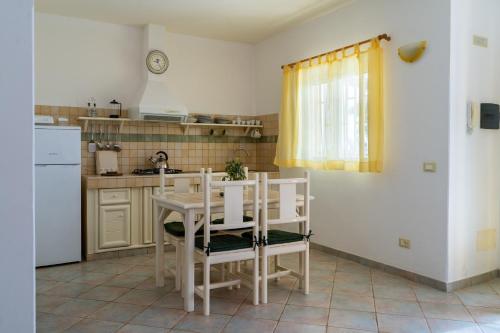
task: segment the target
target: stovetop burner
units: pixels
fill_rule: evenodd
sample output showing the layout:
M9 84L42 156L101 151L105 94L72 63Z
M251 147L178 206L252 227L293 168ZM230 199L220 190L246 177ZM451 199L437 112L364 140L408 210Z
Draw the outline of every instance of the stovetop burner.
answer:
M159 174L159 169L155 168L151 168L149 169L137 169L133 170L132 174L137 175L155 175ZM163 169L165 170L165 174L177 174L182 173L182 170L176 169L166 168L168 169Z

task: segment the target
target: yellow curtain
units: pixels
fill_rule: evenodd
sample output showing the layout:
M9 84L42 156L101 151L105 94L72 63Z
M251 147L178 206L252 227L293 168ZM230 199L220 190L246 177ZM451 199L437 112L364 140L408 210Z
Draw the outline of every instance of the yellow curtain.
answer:
M383 89L382 77L383 52L378 39L374 39L370 45L356 46L352 49L330 54L315 61L309 61L292 66L286 66L283 71L282 96L278 139L275 164L282 167L304 167L316 169L368 172L381 172L383 167Z

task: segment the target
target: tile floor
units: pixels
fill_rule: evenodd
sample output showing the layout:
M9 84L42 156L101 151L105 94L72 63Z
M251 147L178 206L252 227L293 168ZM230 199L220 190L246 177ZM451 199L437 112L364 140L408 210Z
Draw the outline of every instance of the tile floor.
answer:
M333 333L388 332L491 333L500 331L500 279L452 293L444 293L425 286L318 251L312 250L311 255L311 294L306 296L298 289L296 279L287 277L270 284L268 305L252 306L250 290L243 288L230 291L223 289L212 291L211 314L208 318L202 315L201 299L197 299L195 312L189 314L183 311L183 300L173 289L173 277L169 274L164 288L154 288L154 257L150 255L128 257L37 269L37 332L81 332L162 333L200 332L215 333L220 332ZM296 268L298 261L296 256L282 256L282 264ZM175 258L173 252L167 252L166 264L173 267Z

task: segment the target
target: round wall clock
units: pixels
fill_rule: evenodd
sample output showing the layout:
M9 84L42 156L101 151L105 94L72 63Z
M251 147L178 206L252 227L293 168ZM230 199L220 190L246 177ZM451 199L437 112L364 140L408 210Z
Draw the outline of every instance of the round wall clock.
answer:
M148 54L146 60L146 64L149 71L155 74L160 74L164 73L167 69L169 65L169 60L165 53L159 50L151 50Z

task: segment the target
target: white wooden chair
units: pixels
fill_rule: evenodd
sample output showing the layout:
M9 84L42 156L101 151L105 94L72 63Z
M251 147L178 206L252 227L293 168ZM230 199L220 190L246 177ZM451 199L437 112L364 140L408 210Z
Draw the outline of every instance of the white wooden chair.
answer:
M175 247L176 255L176 266L175 270L169 269L169 270L175 277L175 287L177 291L181 290L182 284L182 268L183 252L185 231L183 221L168 221L164 224L166 240ZM203 184L203 175L206 173L203 167L199 173L167 174L163 174L160 170L160 193L168 193L165 185L168 180L173 180L173 193L189 193L193 192L193 184L197 179L202 189Z
M225 172L212 172L212 168L207 168L206 172L212 176L212 180L222 180L229 175ZM241 263L242 262L238 261L234 263L234 268L233 263L229 263L229 274L233 274L233 270L240 274L241 270ZM251 227L246 227L248 228L237 230L239 229L225 231L225 233L231 234L235 234L239 235L243 232L248 230ZM217 224L223 223L224 218L221 216L224 214L215 214L216 218L212 220L212 223ZM244 212L243 219L244 222L248 222L253 220L253 218ZM244 167L245 180L249 180L250 179L249 175L249 171L248 167ZM224 264L220 266L221 275L224 279L226 268ZM253 180L255 180L255 175L259 175L256 172L253 177ZM240 285L235 286L239 289ZM231 291L232 286L228 287Z
M305 294L309 294L309 239L311 235L310 228L309 210L310 200L310 189L309 172L306 172L304 178L278 179L268 179L267 172L261 175L262 196L261 194L261 252L262 264L261 275L262 303L267 303L268 289L268 280L286 275L291 275L299 278ZM279 255L299 252L299 272L296 272L291 269L281 266L279 263L275 263L275 272L271 273L268 272L268 258L272 256L276 256L276 261ZM269 187L276 184L279 188L279 217L275 219L268 219L268 209L271 208L268 199ZM274 226L282 224L290 224L293 223L298 223L299 227L299 232L297 233L279 230L269 230L269 226ZM304 201L303 206L297 209L297 185L304 185ZM250 234L246 233L242 236L249 238Z
M253 303L257 306L259 299L259 249L258 245L259 213L259 186L258 175L256 180L232 181L212 181L211 176L208 172L204 177L204 213L203 224L204 236L195 239L195 260L203 262L203 285L195 286L195 293L204 299L203 308L205 316L210 314L210 290L213 289L245 284L253 289ZM240 276L231 273L227 275L231 280L214 283L210 281L211 266L251 259L254 259L253 272L253 283L246 280ZM212 193L212 189L224 189L224 219L222 224L210 224L212 197L219 193ZM231 234L211 235L211 230L228 230L250 226L253 228L251 240ZM250 222L243 222L245 188L251 189L254 220Z

